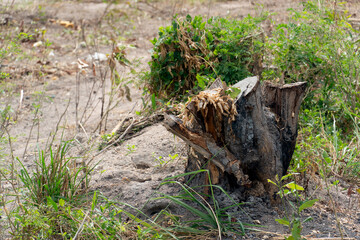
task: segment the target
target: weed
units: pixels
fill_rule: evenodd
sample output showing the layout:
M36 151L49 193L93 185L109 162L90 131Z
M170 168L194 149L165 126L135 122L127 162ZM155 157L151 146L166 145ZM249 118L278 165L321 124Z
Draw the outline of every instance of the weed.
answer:
M9 73L1 72L0 73L0 80L4 80L10 77L10 74Z
M154 152L152 155L154 159L155 162L158 163L156 166L161 167L165 164L166 164L166 161L162 158L164 157L160 156L156 157Z
M96 192L95 192L91 201L81 204L74 205L63 199L60 199L59 202L54 202L49 196L47 202L35 207L30 202L26 202L21 206L26 214L15 214L15 219L14 223L16 227L11 233L14 239L29 239L33 238L38 239L52 239L56 238L67 239L122 239L122 236L128 236L132 234L126 223L123 223L122 216L124 211L115 204Z
M171 155L171 154L168 155L168 159L167 159L162 156L160 156L156 157L154 152L152 155L154 159L154 161L158 164L155 166L159 167L163 167L165 166L170 162L174 161L178 156L178 154Z
M136 150L136 146L134 145L129 145L128 143L127 148L128 149L126 155L126 156L135 152Z
M33 41L36 38L31 34L29 34L24 32L20 32L17 37L17 41L18 40L21 42Z
M31 174L19 159L18 161L21 166L19 177L28 193L31 200L34 204L40 205L45 203L50 200L58 203L61 198L70 202L75 200L79 197L84 195L87 191L91 169L89 169L85 166L77 167L75 158L67 157L67 155L71 146L71 142L61 142L55 150L51 147L50 147L48 155L45 151L39 151L38 156L38 160L35 161L36 166L35 171Z
M335 173L336 175L344 177L347 179L358 178L359 176L359 156L360 152L358 150L359 136L356 134L350 138L350 135L345 138L340 129L338 129L335 119L333 119L333 124L329 126L329 120L323 120L324 118L321 113L315 111L305 110L302 116L307 122L308 126L305 126L300 129L300 137L294 153L292 168L292 172L302 172L309 171L317 173L323 178Z
M284 206L285 213L285 217L281 219L276 219L277 222L288 227L291 233L291 236L287 237L286 240L299 240L303 239L301 236L302 224L313 219L309 217L302 221L300 217L302 211L313 206L319 199L307 200L302 200L302 196L299 192L304 190L304 188L292 181L286 184L282 183L294 174L289 174L284 176L280 179L276 175L276 182L274 182L269 179L268 181L273 184L279 188L278 194L280 197ZM285 203L288 203L291 208L291 213L288 212ZM291 196L295 198L296 202L291 201L288 196Z
M245 235L245 231L249 229L244 226L253 226L242 222L240 220L233 217L228 213L228 209L238 207L245 203L238 203L234 201L224 189L219 186L211 184L210 174L208 170L199 170L194 172L190 172L165 179L162 184L175 184L180 186L182 190L181 194L176 196L171 196L167 194L160 193L163 197L159 198L165 198L170 200L177 205L182 207L198 218L188 221L189 227L187 227L187 231L189 231L216 230L220 240L224 234L225 235L231 232L240 235ZM174 179L188 175L195 175L205 172L209 178L209 185L205 186L199 186L200 190L206 187L210 189L210 195L205 195L188 186L173 179ZM224 193L233 203L233 205L222 208L219 207L219 204L214 195L214 188ZM211 236L215 238L215 235Z
M109 141L113 138L115 134L113 133L108 133L110 134L105 134L101 135L102 140L107 143Z

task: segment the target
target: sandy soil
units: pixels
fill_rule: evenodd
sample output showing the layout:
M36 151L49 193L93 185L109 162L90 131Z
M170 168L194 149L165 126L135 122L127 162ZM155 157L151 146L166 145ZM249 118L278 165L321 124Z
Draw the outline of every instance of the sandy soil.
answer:
M175 195L180 190L175 186L158 186L164 178L183 173L186 160L186 146L182 141L171 134L159 123L141 130L140 134L98 154L97 148L101 140L101 135L108 133L123 119L129 117L139 118L136 112L142 109L142 91L139 87L137 75L130 75L130 67L116 66L121 77L130 89L132 102L115 93L113 102L119 102L109 113L106 129L103 122L99 131L102 98L106 106L109 101L110 83L107 61L96 62L96 67L92 68L89 56L95 53L111 54L111 36L122 46L131 46L126 49L128 60L139 63L134 69L139 72L147 69L147 63L150 59L151 44L149 40L157 36L158 28L169 24L173 15L200 14L215 16L229 16L239 18L261 11L257 4L262 2L264 10L279 13L273 17L277 21L283 21L287 19L286 9L292 7L297 8L299 0L267 0L261 1L249 0L209 2L191 4L186 1L170 1L163 3L140 1L109 5L100 1L75 1L35 2L22 0L10 5L11 1L1 1L0 5L5 9L0 18L9 18L10 23L5 31L13 31L22 28L38 36L34 40L21 42L21 60L1 62L4 71L9 72L12 76L2 97L3 102L10 100L16 111L16 122L10 128L11 135L17 138L13 144L14 154L24 161L27 167L31 168L37 147L42 148L53 136L57 124L60 128L54 142L60 139L60 132L64 132L65 138L75 138L77 143L74 153L89 156L96 155L92 162L98 162L93 179L92 188L97 189L110 198L129 203L143 209L145 213L151 215L170 205L165 201L158 201L145 204L158 191ZM242 208L247 215L235 208L234 213L245 222L260 224L266 226L260 233L251 233L243 239L268 239L288 231L273 219L284 216L281 207L271 207L267 197L250 197ZM335 217L324 188L315 188L322 183L313 179L309 184L309 194L322 200L311 209L307 210L304 217L313 216L314 220L305 225L303 233L309 237L338 237L339 233L336 228ZM359 198L347 194L345 182L341 182L340 188L331 190L336 199L338 215L346 236L355 239L360 239L360 217ZM360 8L355 1L349 1L350 11L355 17ZM78 59L87 61L90 67L81 71L78 67ZM54 20L72 21L74 28L66 28ZM40 104L39 112L35 114L33 104ZM183 212L171 204L169 207L175 212ZM46 39L53 43L48 47L43 46ZM43 39L40 35L43 29L47 29ZM21 105L19 101L22 90L24 95ZM174 154L179 154L175 160L169 160ZM76 122L79 118L82 125L77 127ZM229 204L225 198L220 203ZM39 46L35 46L39 41L43 41ZM7 165L4 159L0 164ZM271 23L264 27L271 28Z

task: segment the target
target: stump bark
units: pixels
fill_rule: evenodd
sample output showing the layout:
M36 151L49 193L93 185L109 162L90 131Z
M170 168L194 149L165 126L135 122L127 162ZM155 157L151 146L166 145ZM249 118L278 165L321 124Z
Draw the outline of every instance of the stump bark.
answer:
M272 200L278 190L272 184L268 183L268 179L275 180L276 174L280 177L287 172L296 144L298 119L299 110L306 87L305 82L282 85L267 82L261 83L257 77L252 77L243 80L234 85L232 89L241 89L240 93L234 100L226 94L227 89L219 81L215 81L213 85L207 90L194 97L187 105L182 117L178 117L166 114L164 124L166 128L189 144L189 151L186 172L196 171L200 169L209 169L211 183L220 185L228 191L240 190L242 194L262 195L267 192ZM191 185L209 185L209 179L208 174L198 174L191 178Z

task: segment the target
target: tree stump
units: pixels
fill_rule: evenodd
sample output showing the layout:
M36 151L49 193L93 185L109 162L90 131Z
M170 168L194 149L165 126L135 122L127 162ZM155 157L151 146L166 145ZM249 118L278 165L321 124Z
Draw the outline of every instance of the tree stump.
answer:
M253 77L242 80L230 88L242 90L234 100L225 93L227 90L220 80L215 81L210 88L198 94L188 103L182 116L178 117L166 114L164 124L166 128L189 144L189 152L186 172L196 171L200 169L209 169L211 184L218 184L228 191L239 190L243 193L249 192L256 187L264 190L260 195L267 193L273 199L277 191L276 187L269 183L268 179L275 180L276 174L280 177L287 172L296 144L298 117L300 107L306 87L306 82L281 85L268 82L260 83L258 77ZM198 174L191 179L190 185L194 186L209 185L209 179L207 174Z

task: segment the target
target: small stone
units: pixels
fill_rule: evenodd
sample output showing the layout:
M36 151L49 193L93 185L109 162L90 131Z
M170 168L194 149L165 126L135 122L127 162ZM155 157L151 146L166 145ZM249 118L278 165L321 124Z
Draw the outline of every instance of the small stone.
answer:
M48 55L50 58L55 57L54 51L52 49Z
M39 42L35 42L33 45L33 47L38 47L42 45L44 43L41 41L37 41Z

